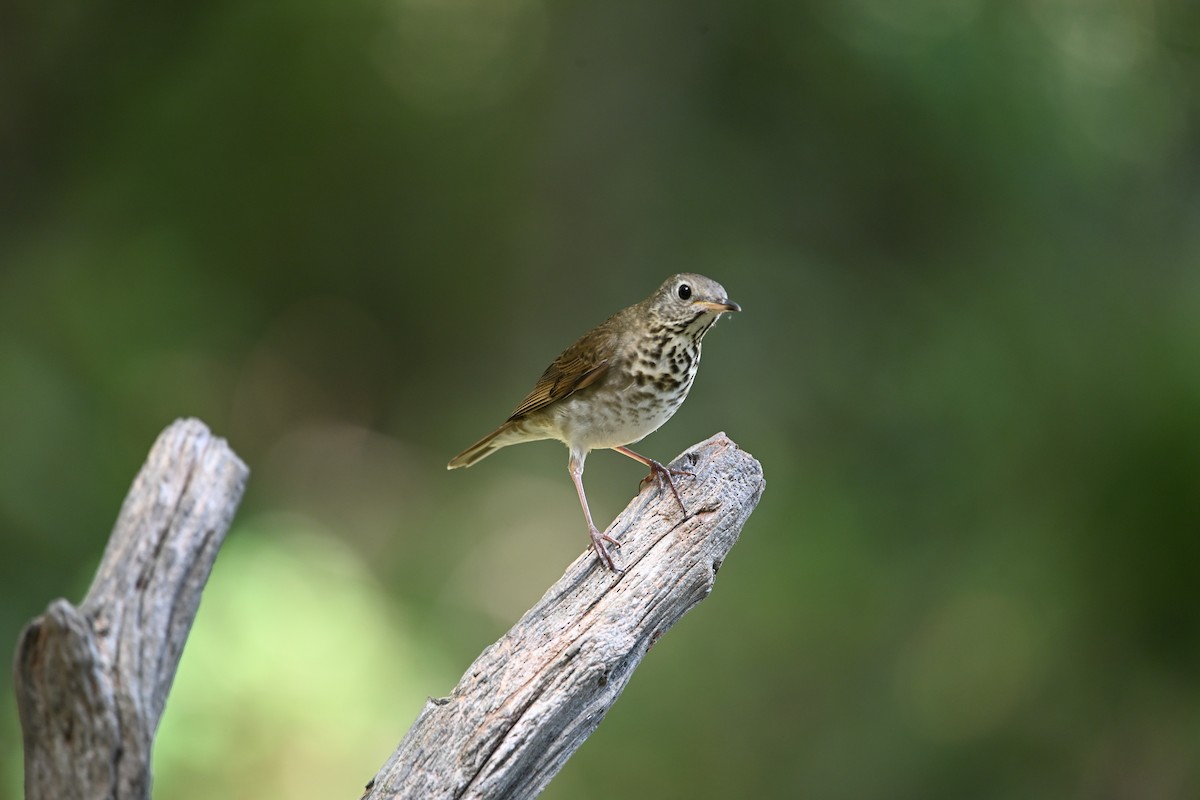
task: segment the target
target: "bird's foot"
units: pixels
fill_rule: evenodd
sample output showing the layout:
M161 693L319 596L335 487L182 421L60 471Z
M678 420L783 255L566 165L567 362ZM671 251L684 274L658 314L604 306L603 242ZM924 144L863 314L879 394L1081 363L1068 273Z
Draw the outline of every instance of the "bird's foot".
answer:
M650 480L657 479L669 487L685 516L689 514L688 510L681 497L672 476L684 476L695 477L695 473L670 467L652 459L647 460L652 471L641 481L641 485L645 485Z
M593 526L589 528L589 533L591 540L591 544L601 562L609 570L616 573L623 573L624 570L617 568L613 559L608 550L607 544L617 548L621 546L619 541L605 533L601 532Z

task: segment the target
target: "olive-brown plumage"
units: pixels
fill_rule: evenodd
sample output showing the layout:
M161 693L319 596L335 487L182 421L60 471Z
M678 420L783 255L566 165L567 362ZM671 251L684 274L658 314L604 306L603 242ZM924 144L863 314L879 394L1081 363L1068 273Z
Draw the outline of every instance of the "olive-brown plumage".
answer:
M584 335L553 361L524 400L502 425L450 461L447 468L468 467L504 446L530 441L554 438L565 443L570 452L569 469L583 508L593 546L602 562L611 570L617 569L605 544L620 544L598 530L592 520L582 482L585 457L591 449L611 448L648 466L669 487L683 508L671 476L681 473L625 448L660 427L674 414L688 394L698 368L702 338L723 312L741 311L718 283L701 275L686 273L672 276L650 297L621 311Z

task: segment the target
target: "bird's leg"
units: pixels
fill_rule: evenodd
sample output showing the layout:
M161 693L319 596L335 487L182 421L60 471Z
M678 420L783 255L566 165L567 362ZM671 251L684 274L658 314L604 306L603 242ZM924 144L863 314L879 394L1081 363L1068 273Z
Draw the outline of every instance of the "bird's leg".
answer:
M652 472L642 481L643 485L647 480L656 477L667 484L672 492L685 516L689 513L673 480L671 475L684 475L694 477L695 473L666 466L659 462L641 455L623 446L618 446L611 449L635 460L650 468Z
M569 471L577 491L588 527L592 546L601 562L611 571L620 573L624 571L617 568L604 543L608 543L619 548L621 543L614 538L598 530L593 522L582 481L582 477L586 453L578 454L572 451L569 461Z

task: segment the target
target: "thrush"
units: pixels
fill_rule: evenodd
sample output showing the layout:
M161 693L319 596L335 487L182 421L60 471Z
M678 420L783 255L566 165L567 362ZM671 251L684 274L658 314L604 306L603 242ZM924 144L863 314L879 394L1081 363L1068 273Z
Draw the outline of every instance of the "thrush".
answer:
M672 476L691 474L670 468L627 448L662 426L675 413L688 395L699 365L703 337L723 313L741 310L719 283L698 274L686 273L670 277L646 300L622 310L581 337L550 364L531 391L502 425L449 461L448 469L470 466L505 446L526 442L557 438L569 448L568 468L581 502L592 546L601 562L611 571L619 571L606 545L621 546L617 540L598 530L592 519L582 480L586 456L593 449L612 449L641 463L652 470L644 481L656 477L670 489L686 516L687 511Z

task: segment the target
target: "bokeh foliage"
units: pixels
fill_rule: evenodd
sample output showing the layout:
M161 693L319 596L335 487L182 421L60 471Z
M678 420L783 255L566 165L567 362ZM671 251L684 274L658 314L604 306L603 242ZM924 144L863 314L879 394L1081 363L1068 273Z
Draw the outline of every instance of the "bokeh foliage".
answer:
M586 542L561 448L545 443L506 451L469 472L445 473L444 461L502 419L548 361L577 334L684 268L719 279L747 312L715 329L692 398L641 450L663 458L722 428L764 463L769 489L707 603L658 644L615 710L544 795L548 797L1173 798L1200 794L1200 12L1184 0L864 0L630 3L452 0L69 5L16 0L0 11L0 626L7 658L20 626L55 596L81 597L128 484L158 431L176 416L199 415L252 466L251 488L203 603L156 748L159 794L175 798L352 796L382 762L427 696L446 693L467 663L552 582ZM594 454L587 475L596 514L610 519L642 477L626 460ZM18 792L21 752L10 691L0 699L0 786Z

